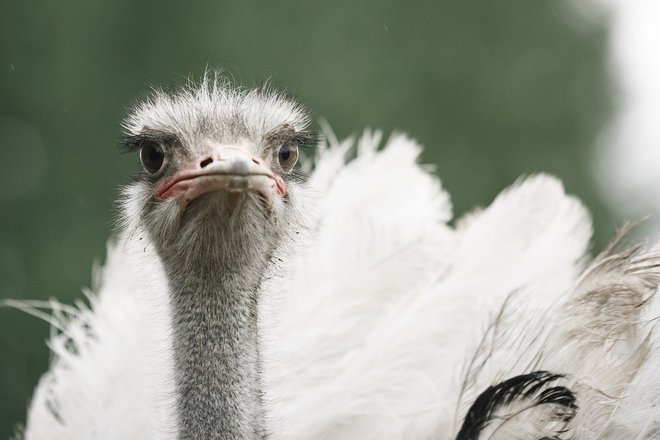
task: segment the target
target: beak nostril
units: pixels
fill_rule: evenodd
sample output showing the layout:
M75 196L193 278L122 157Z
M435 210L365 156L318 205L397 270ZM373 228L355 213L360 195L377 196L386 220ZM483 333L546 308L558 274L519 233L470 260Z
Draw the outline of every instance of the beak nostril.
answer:
M259 162L256 158L252 158L253 163L258 164L256 165L260 165L260 160Z
M200 167L203 168L204 168L213 162L213 159L210 157L208 157L204 159L200 162Z

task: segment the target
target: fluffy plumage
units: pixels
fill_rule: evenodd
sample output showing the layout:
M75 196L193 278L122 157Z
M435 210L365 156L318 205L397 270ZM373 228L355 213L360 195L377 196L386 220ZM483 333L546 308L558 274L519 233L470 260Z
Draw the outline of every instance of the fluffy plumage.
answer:
M527 438L659 438L655 408L659 396L658 355L652 320L657 312L658 254L637 248L617 253L609 250L587 266L586 248L592 231L587 211L556 179L541 174L520 180L497 197L491 205L452 224L451 204L437 177L416 163L422 147L403 135L393 135L381 149L381 133L367 131L357 140L336 141L331 134L318 148L315 161L301 164L311 177L296 191L291 237L282 242L283 255L268 269L260 289L259 326L265 433L272 439L509 438L503 433L524 432ZM36 389L28 414L25 439L177 439L176 371L166 269L151 237L140 233L140 216L126 215L123 232L109 244L106 265L97 271L88 309L82 303L73 308L53 304L51 347L55 359ZM223 136L236 141L245 130L259 139L274 122L307 121L296 105L275 95L231 91L227 85L208 81L198 90L187 90L173 99L161 93L139 108L126 124L129 131L138 134L145 119L161 128L187 133L183 140L194 145L197 134L213 132L212 117L231 127ZM126 213L139 212L139 181L127 190ZM476 407L480 420L468 425ZM180 113L188 103L199 111ZM33 312L42 304L22 304Z

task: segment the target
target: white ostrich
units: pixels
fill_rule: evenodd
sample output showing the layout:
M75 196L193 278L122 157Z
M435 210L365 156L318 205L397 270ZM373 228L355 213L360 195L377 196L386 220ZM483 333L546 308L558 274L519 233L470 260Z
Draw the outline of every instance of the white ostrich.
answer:
M489 208L473 213L452 227L450 200L435 177L415 163L421 147L403 135L392 136L380 150L380 134L367 131L358 141L321 141L314 166L303 160L300 174L293 166L310 141L305 110L282 95L266 90L240 91L222 80L206 78L199 86L189 86L171 94L158 92L132 112L125 124L128 148L139 153L143 170L124 190L121 233L110 243L105 267L97 271L90 307L49 304L54 332L49 343L55 359L35 390L23 435L27 440L88 439L523 439L660 439L658 337L651 331L659 309L654 294L658 286L660 255L637 247L619 252L609 249L587 266L584 253L592 232L587 211L553 178L541 175L524 179L501 194ZM42 303L11 303L38 314Z

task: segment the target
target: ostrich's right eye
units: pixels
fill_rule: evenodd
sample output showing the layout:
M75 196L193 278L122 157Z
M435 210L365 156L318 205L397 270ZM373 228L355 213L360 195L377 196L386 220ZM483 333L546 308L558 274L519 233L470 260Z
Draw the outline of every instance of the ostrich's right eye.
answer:
M142 144L140 148L140 159L143 166L146 171L151 174L155 174L161 170L165 162L165 154L162 147L156 142L147 141Z

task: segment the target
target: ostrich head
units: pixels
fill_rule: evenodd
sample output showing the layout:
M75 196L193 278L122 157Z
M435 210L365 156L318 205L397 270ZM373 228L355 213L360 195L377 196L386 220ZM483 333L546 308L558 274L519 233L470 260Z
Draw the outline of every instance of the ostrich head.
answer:
M179 266L201 265L200 257L206 261L219 261L226 267L246 262L240 257L249 257L253 263L255 254L267 255L287 231L294 217L293 207L301 178L294 169L299 149L311 139L306 131L308 116L300 106L277 93L267 90L239 90L223 80L205 78L199 86L192 85L173 94L158 92L135 108L125 122L127 148L138 152L142 168L138 176L125 190L124 216L129 225L139 225L146 230L164 259L176 258Z
M267 90L239 90L216 78L171 94L157 92L133 111L125 122L128 149L138 152L142 167L140 174L125 190L124 216L130 237L142 237L142 230L156 250L165 270L173 329L174 376L177 392L177 426L180 439L261 438L265 433L260 375L258 307L262 282L284 240L297 228L296 199L301 184L294 169L299 148L311 139L306 131L308 116L298 105L278 94Z

